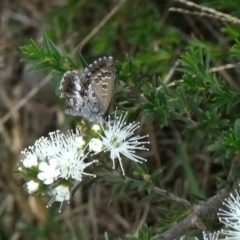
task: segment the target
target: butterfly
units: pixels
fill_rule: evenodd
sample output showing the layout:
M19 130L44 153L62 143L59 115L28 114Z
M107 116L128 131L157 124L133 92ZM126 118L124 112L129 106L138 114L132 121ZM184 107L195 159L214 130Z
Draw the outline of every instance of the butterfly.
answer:
M59 89L60 91L60 98L65 99L68 105L67 109L65 109L65 113L76 116L80 116L87 120L91 122L95 122L99 119L103 117L107 110L111 101L115 75L115 70L114 61L111 56L107 57L100 58L96 61L95 61L87 67L80 73L77 71L67 71L63 76L61 80Z

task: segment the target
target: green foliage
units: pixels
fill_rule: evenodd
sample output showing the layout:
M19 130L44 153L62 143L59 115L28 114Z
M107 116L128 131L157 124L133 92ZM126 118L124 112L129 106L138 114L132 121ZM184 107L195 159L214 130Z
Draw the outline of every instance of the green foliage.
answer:
M237 38L236 40L236 44L232 46L234 47L231 48L231 52L233 53L233 56L237 56L235 57L240 58L240 42Z
M21 60L26 62L30 61L35 63L35 66L30 69L30 71L40 71L44 70L48 68L49 69L53 68L53 69L57 68L60 70L65 61L64 57L63 57L57 49L53 42L48 38L47 38L45 34L44 41L44 47L38 47L36 43L32 40L31 40L30 44L25 46L21 47L20 48L24 55L27 55ZM60 65L61 67L58 66Z
M153 236L153 231L151 227L148 227L145 223L144 226L140 229L138 233L138 237L132 236L134 235L127 234L126 237L127 240L150 240ZM118 238L118 240L123 240L120 238Z
M125 86L129 86L131 89L135 88L135 84L139 79L140 77L139 70L135 64L134 63L132 58L127 55L126 54L124 62L122 64L120 61L116 61L116 68L118 75L117 74L117 79L118 81L122 81L125 85Z
M205 111L204 111L201 109L199 109L199 116L202 121L200 121L197 123L191 126L190 129L192 130L196 129L201 131L202 135L200 135L204 138L212 139L215 136L219 133L219 131L227 127L229 122L229 120L227 119L221 119L222 117L220 113L218 113L218 108L214 107L215 108Z
M75 62L69 55L65 54L61 54L51 39L46 36L48 35L44 35L44 41L43 46L39 46L32 40L31 39L30 44L20 47L20 49L25 56L21 60L25 62L29 62L33 63L33 67L32 67L28 70L30 71L56 70L55 74L58 73L62 73L67 70L73 69L77 69L80 65L86 66L86 63L81 53L79 52L78 51L76 63Z
M234 157L235 154L239 147L240 142L240 138L239 131L240 123L239 119L237 119L234 125L234 128L231 128L227 131L225 131L222 133L221 140L216 142L215 144L209 147L209 150L220 150L219 147L213 147L218 145L220 145L216 143L221 143L221 147L226 147L224 148L225 152L224 157L226 158L230 158Z
M219 140L214 142L213 144L209 146L209 150L214 152L214 154L216 157L216 161L223 164L225 168L225 169L229 176L228 179L233 181L239 178L239 173L240 167L239 162L240 136L240 120L238 119L234 122L234 127L226 131L223 131Z

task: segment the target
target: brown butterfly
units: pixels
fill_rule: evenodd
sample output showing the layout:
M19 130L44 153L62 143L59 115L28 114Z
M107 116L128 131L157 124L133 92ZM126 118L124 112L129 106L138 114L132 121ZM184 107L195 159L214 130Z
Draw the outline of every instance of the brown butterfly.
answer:
M115 72L114 61L112 57L103 57L91 64L80 73L76 71L69 71L64 74L61 80L59 89L61 93L60 97L66 100L68 107L64 112L71 115L80 116L86 119L91 122L94 122L103 117L109 106L112 97L112 93L114 84Z

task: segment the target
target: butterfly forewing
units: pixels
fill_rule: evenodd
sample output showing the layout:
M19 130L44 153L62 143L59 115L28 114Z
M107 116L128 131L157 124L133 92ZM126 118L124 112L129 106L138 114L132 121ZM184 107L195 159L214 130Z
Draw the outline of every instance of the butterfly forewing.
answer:
M112 57L105 57L99 59L92 64L91 64L80 73L76 71L69 71L64 74L59 87L61 93L60 97L66 100L68 107L65 111L66 114L81 116L86 119L90 121L97 121L97 119L102 117L108 108L111 100L114 83L115 73L114 62Z
M109 106L111 100L113 88L114 84L115 72L114 62L112 57L105 57L101 59L98 59L100 60L94 62L91 66L93 71L92 70L91 82L92 86L97 97L101 103L102 110L105 114Z

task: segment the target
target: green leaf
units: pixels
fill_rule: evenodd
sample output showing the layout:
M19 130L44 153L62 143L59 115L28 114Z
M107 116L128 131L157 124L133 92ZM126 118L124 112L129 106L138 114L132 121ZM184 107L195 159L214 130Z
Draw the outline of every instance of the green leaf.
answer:
M79 66L82 66L84 68L88 66L88 65L82 54L80 49L78 50L77 51L77 59L76 57L77 61L77 65Z
M240 119L237 119L234 124L234 133L235 137L240 139Z
M104 232L104 240L109 240L107 232Z

